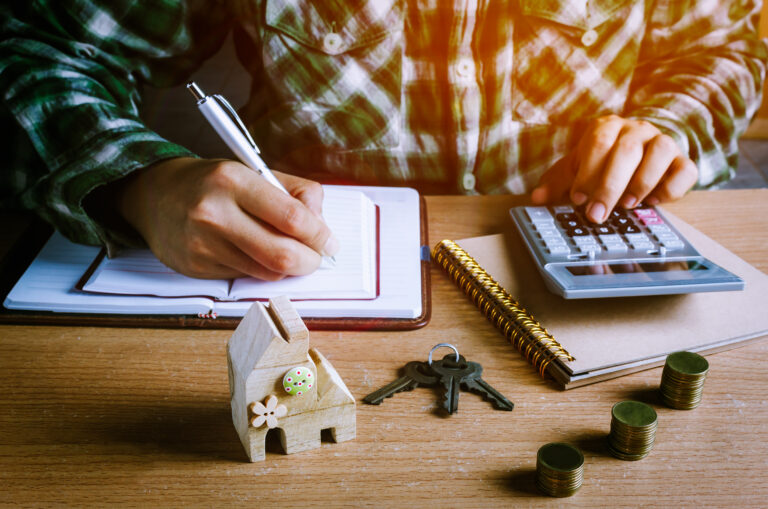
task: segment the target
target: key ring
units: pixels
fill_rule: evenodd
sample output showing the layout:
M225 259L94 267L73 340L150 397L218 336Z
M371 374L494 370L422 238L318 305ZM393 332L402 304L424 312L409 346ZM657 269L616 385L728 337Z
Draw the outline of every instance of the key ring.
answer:
M432 360L433 352L437 349L441 347L446 347L451 348L454 352L456 357L455 362L459 362L460 358L459 353L457 349L454 345L447 343L440 343L431 348L428 357L428 365L432 366Z

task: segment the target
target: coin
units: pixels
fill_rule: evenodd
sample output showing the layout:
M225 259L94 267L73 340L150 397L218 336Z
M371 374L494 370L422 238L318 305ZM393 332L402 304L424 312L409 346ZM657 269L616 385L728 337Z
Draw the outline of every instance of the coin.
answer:
M610 453L621 460L639 460L648 455L653 446L658 421L655 410L642 402L627 400L615 404L612 408L611 430L608 439Z
M537 455L537 485L541 491L548 495L556 497L567 497L573 495L580 487L583 481L583 471L584 457L582 452L577 448L569 444L557 442L546 444L539 449Z
M701 403L704 383L709 367L708 361L700 355L692 352L681 351L668 355L662 373L660 388L662 400L669 407L677 409L694 409Z

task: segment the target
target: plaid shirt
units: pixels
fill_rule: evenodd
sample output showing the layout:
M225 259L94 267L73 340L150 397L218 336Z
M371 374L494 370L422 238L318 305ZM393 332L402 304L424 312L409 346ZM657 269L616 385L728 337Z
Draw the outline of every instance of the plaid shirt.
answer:
M183 81L206 58L213 54L233 27L240 60L255 80L250 102L243 108L243 116L271 166L310 176L332 176L372 184L410 184L429 192L492 193L528 191L554 162L573 148L590 119L610 113L648 120L674 139L699 166L699 187L710 187L731 177L737 164L737 141L758 106L768 53L756 30L760 4L753 1L629 0L345 0L199 0L111 1L59 0L48 6L41 0L22 7L0 6L0 89L3 99L0 123L21 127L12 143L12 160L1 169L3 200L35 210L76 241L95 243L126 240L86 214L82 200L92 189L164 158L191 155L188 150L163 139L142 125L137 87L145 82L157 86ZM25 146L44 164L30 164Z

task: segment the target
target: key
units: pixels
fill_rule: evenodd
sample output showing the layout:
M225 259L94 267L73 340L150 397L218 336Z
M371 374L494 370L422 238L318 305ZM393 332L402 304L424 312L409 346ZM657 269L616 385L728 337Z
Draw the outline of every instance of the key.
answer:
M481 378L483 368L479 363L468 361L469 365L475 369L460 383L461 387L465 390L479 394L486 400L491 402L494 407L499 410L512 411L515 405L489 384Z
M368 395L363 400L364 402L376 405L381 404L383 400L399 392L408 391L420 386L424 387L437 385L439 380L432 372L429 366L426 362L416 361L412 361L407 363L403 369L405 374L399 378Z
M494 408L507 411L512 411L515 405L481 378L483 368L479 363L468 361L462 356L456 362L454 354L448 354L442 360L434 362L431 366L433 372L441 376L439 382L445 390L443 406L450 414L455 413L458 407L458 400L460 389L480 394L485 400L490 401Z
M450 414L456 413L458 406L458 401L460 390L460 385L463 378L471 373L474 368L470 366L464 357L460 355L457 362L455 354L448 354L442 359L434 362L429 366L434 373L438 376L438 384L442 385L444 390L443 399L443 408Z

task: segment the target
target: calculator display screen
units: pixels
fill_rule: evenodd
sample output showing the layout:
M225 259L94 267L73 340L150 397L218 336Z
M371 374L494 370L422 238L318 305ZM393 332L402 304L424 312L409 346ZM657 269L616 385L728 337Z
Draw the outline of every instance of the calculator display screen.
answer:
M679 271L707 270L707 266L696 260L677 260L679 261L656 262L620 262L585 265L572 265L564 267L574 276L590 276L608 274L651 273Z

